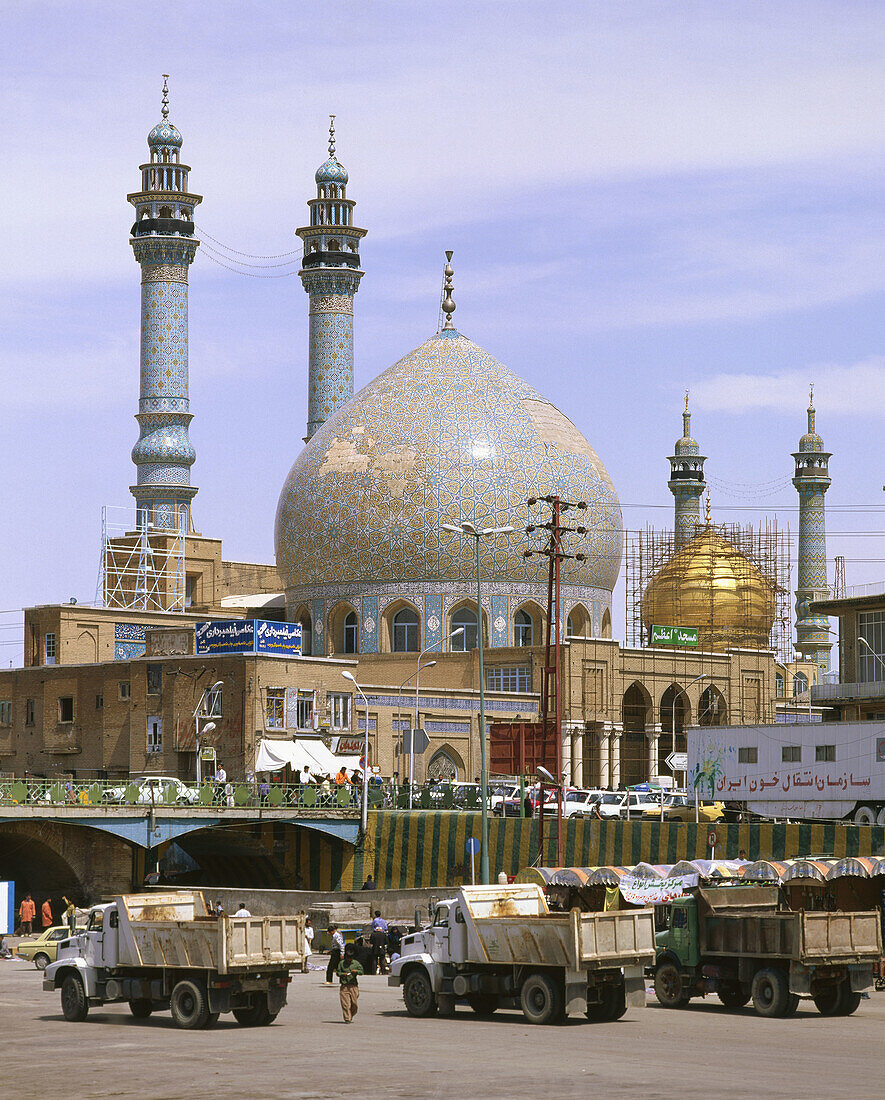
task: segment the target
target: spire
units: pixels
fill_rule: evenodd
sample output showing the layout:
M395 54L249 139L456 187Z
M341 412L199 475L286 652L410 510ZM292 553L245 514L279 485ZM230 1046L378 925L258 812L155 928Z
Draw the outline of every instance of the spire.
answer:
M676 442L673 454L669 457L670 469L669 489L673 493L675 506L674 519L675 545L677 549L695 537L700 527L700 501L706 487L704 476L705 456L701 455L698 444L691 436L691 414L689 410L689 393L686 389L684 398L683 423L683 436Z
M810 386L808 414L808 433L811 434L815 433L815 413L813 401L814 393L814 385L812 382Z
M446 320L443 327L443 331L449 330L453 332L455 328L452 322L452 315L456 308L456 305L452 297L453 285L452 280L454 272L451 263L453 251L447 249L446 253L447 263L444 269L445 282L444 291L444 298L442 304L442 309L446 316Z
M828 472L830 453L825 451L823 440L816 434L813 383L809 391L808 430L800 439L798 451L793 454L795 465L793 484L799 496L799 518L796 601L796 649L801 659L815 662L822 671L829 668L830 637L828 618L812 610L812 604L827 598L827 553L825 523L825 495L831 483Z
M683 437L687 439L690 438L690 423L691 415L689 411L689 391L685 390L685 405L683 415Z
M328 147L329 155L330 159L336 159L335 137L334 122L336 116L332 113L330 116L329 136Z
M168 94L168 78L169 74L163 74L163 81L162 104L161 111L163 119L167 120L169 115Z
M709 528L711 525L711 498L709 492L706 497L706 503L705 526Z

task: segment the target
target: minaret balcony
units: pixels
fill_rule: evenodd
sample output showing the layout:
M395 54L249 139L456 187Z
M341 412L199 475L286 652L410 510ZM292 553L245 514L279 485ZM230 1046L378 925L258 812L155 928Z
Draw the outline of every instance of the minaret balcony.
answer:
M304 255L302 265L305 269L317 267L338 267L345 266L356 269L360 267L360 258L358 253L339 251L315 251Z
M132 237L140 237L154 234L168 236L192 236L194 232L194 221L171 218L145 218L135 222L130 231Z

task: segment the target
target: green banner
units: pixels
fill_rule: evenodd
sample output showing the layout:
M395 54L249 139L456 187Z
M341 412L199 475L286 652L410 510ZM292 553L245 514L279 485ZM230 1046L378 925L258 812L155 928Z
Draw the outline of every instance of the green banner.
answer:
M677 645L675 646L697 647L698 643L698 629L693 627L668 626L652 625L651 630L650 644Z

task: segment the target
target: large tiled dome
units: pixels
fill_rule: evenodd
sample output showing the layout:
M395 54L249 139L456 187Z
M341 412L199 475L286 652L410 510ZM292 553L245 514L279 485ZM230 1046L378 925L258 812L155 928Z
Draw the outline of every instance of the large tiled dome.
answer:
M546 557L525 559L528 497L552 494L589 503L578 521L590 530L580 546L587 560L563 563L563 583L610 596L621 564L622 516L612 481L591 445L564 414L480 347L451 329L440 333L401 359L335 412L316 433L295 462L282 489L276 520L276 557L288 594L301 599L312 589L326 597L391 582L460 582L476 575L473 543L440 529L440 524L468 519L484 527L511 524L518 530L482 547L481 566L485 580L535 586L546 581Z

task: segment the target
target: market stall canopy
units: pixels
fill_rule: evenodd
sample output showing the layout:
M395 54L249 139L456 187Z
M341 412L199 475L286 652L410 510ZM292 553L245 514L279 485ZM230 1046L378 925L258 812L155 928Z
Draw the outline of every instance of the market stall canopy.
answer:
M322 741L305 739L289 741L264 739L260 741L256 755L255 768L256 773L279 771L288 765L296 771L306 767L313 776L329 775L334 777L343 765L349 770L361 772L359 756L335 756Z

